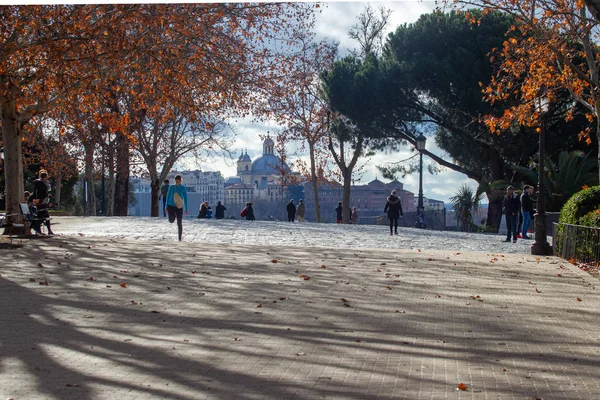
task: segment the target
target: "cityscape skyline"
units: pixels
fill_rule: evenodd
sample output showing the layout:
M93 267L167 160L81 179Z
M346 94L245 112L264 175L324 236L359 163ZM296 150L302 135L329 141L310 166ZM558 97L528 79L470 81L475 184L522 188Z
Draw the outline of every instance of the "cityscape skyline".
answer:
M342 57L358 46L348 35L348 31L357 23L357 18L367 4L374 8L384 7L393 10L385 35L393 31L401 24L415 22L422 14L434 11L436 6L435 1L405 1L401 2L329 2L324 4L317 16L315 30L318 40L338 41L340 54ZM236 176L236 160L246 148L250 157L254 159L260 156L260 146L256 146L257 141L261 141L260 136L281 128L273 122L254 122L251 116L244 119L227 121L235 134L235 141L232 146L233 158L219 156L199 162L189 158L176 163L178 169L200 169L204 170L217 169L226 177ZM459 187L464 184L476 191L477 183L460 173L444 168L437 174L433 175L428 172L428 168L424 168L423 187L425 197L437 199L448 203ZM366 183L376 179L382 179L382 175L377 169L378 165L406 159L414 155L414 149L407 147L392 153L379 152L367 160L361 177L357 177L356 183ZM408 190L417 193L419 177L416 173L402 177L398 176ZM291 144L288 149L292 159L298 158L308 162L308 155L302 152L299 144ZM429 135L426 145L426 149L444 158L445 154L434 142L433 137ZM424 157L424 166L433 163L428 157Z

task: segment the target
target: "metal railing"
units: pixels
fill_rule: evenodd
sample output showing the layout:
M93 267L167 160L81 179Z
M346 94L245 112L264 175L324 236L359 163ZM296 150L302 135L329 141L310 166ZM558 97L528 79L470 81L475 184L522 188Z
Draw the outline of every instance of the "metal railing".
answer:
M600 261L600 229L598 228L568 224L554 223L554 230L553 244L555 255L565 259L587 264L593 264L597 265Z

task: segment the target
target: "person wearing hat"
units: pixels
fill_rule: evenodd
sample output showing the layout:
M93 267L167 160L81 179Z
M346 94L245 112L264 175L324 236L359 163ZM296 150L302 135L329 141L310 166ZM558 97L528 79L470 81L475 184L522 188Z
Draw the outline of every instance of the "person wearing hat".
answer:
M517 229L518 217L520 209L520 200L519 196L514 193L514 188L508 185L506 194L503 200L503 205L502 205L506 218L507 236L504 242L510 242L511 240L511 233L513 238L511 242L515 243L517 242Z

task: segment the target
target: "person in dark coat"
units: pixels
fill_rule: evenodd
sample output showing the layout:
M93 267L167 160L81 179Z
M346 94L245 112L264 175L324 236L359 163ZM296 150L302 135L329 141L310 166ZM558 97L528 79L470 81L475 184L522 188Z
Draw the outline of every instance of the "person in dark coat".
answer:
M390 235L398 234L398 220L400 216L403 216L403 212L400 199L397 195L396 190L392 190L390 196L387 197L387 201L384 209L384 213L387 213L390 225Z
M526 234L531 225L531 219L534 213L533 203L530 197L533 191L533 187L529 185L525 185L523 193L520 200L523 218L522 231L522 239L532 239Z
M507 238L503 241L507 242L511 242L511 232L513 239L513 243L517 243L517 229L518 217L520 209L520 201L519 197L514 193L514 189L512 186L508 186L506 195L503 199L503 204L502 206L505 213L507 230Z
M47 228L49 235L54 235L51 228L50 219L48 209L50 206L50 197L49 193L50 189L50 184L48 178L48 172L43 168L39 173L39 179L34 180L34 189L29 199L35 207L36 211L35 218L32 219L31 227L37 234L42 234L41 229L42 221Z
M216 207L215 219L224 219L224 213L226 209L227 208L223 206L219 200Z
M253 209L252 204L254 203L249 202L246 206L246 220L252 220L252 221L256 220Z
M202 203L200 207L198 217L196 218L209 218L211 217L210 212L211 214L211 208L209 205L208 201L206 201Z
M287 205L288 222L294 222L296 213L296 207L292 198Z
M335 208L336 216L336 222L337 224L341 224L342 223L343 213L343 209L342 202L338 202L338 206Z

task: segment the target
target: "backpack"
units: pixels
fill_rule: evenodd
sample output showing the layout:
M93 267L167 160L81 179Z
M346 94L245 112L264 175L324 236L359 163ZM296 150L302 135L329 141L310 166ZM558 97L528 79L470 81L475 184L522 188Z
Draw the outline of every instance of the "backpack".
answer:
M241 218L242 217L245 217L247 213L247 208L243 208L240 213Z

